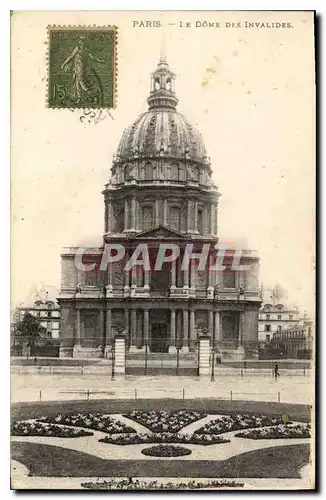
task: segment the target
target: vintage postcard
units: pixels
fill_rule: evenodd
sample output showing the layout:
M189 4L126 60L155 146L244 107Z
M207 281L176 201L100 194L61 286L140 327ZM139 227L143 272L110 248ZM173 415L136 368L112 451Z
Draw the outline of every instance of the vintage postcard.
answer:
M144 490L308 490L315 489L315 112L315 17L313 11L124 11L13 11L11 17L11 229L11 489Z

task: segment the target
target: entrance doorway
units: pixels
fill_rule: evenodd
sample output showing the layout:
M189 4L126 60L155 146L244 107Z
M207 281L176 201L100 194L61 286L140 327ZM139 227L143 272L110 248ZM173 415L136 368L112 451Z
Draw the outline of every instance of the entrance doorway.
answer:
M151 352L168 352L169 345L168 344L168 331L167 324L157 323L153 323L151 326L151 344L150 346Z

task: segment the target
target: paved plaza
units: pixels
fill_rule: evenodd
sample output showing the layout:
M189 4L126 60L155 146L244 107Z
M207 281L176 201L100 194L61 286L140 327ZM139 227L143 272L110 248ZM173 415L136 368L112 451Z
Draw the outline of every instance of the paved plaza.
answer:
M270 371L251 370L250 374L234 374L233 369L224 368L215 372L215 378L213 382L210 376L204 377L191 377L117 376L113 380L109 372L87 375L74 372L65 374L50 374L45 372L38 374L32 372L28 374L13 372L12 377L12 402L35 401L48 401L109 398L118 399L169 398L185 399L204 398L216 398L224 400L263 401L288 403L313 404L313 382L312 375L307 373L293 375L291 370L284 370L281 376L276 380L272 376Z

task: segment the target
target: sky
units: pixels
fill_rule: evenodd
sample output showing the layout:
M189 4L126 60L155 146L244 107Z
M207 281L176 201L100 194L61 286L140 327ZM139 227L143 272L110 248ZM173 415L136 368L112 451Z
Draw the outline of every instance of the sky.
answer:
M239 241L258 251L261 259L260 277L265 286L279 283L287 290L290 301L312 315L314 308L315 209L315 111L314 56L312 14L305 12L217 12L160 12L18 12L12 18L12 94L11 98L12 162L11 174L12 220L12 306L24 301L34 283L39 282L60 287L60 252L62 247L101 243L104 226L104 204L101 192L109 178L111 162L124 129L146 110L151 71L155 69L160 54L162 28L133 26L133 21L159 20L165 28L167 58L171 68L176 74L176 92L179 99L178 108L202 134L212 165L214 181L222 194L219 207L219 234L222 240ZM118 25L117 107L99 123L80 121L81 112L47 108L48 49L47 25ZM268 28L260 23L290 22L291 28ZM220 27L203 27L203 21L220 23ZM258 23L253 29L245 28L245 21ZM179 27L189 21L192 27Z

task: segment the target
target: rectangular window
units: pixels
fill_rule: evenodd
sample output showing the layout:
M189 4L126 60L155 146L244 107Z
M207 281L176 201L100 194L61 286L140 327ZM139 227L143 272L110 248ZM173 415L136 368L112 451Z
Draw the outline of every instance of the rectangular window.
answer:
M270 314L266 314L266 320L270 320Z
M277 331L280 332L281 332L282 326L280 325L277 326Z
M267 334L266 337L266 342L270 342L270 334Z
M278 315L277 318L279 320L283 319L282 318L282 315Z
M289 319L290 321L293 320L293 315L289 315Z
M234 289L235 287L235 271L234 271L230 269L225 269L223 272L223 287L225 288Z
M266 331L270 332L271 330L271 325L267 324L269 325L265 325L265 331Z
M87 271L85 273L85 286L94 286L99 287L104 284L105 284L105 280L106 272L104 271L100 271L99 267L97 264L96 266L93 270Z

